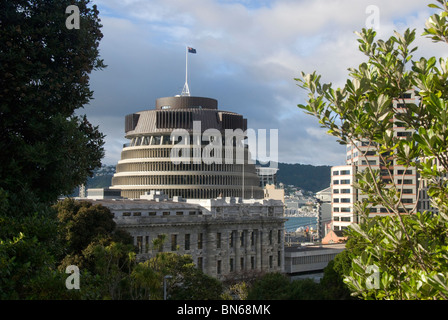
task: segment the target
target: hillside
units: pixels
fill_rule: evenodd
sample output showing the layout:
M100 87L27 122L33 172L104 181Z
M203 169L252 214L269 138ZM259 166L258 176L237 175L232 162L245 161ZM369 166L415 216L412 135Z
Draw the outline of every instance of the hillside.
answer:
M328 187L330 183L330 170L331 166L317 166L301 164L296 164L278 163L277 181L282 183L285 185L292 185L300 188L306 191L316 192ZM95 171L94 177L88 179L86 188L95 188L110 187L112 177L115 172L115 166L103 166Z
M307 191L316 192L329 187L331 179L331 166L317 166L301 164L295 164L279 163L278 166L277 181L282 183L286 185L293 185L297 187L301 188Z

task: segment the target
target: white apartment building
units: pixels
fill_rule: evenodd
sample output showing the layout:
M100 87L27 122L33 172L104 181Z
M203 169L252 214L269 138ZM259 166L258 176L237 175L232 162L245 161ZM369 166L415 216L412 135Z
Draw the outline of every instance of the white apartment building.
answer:
M352 185L355 180L356 167L353 165L345 165L343 166L338 166L332 167L331 172L332 181L331 182L332 196L331 203L333 228L332 229L337 231L345 229L350 223L358 223L353 205L357 199L357 191Z

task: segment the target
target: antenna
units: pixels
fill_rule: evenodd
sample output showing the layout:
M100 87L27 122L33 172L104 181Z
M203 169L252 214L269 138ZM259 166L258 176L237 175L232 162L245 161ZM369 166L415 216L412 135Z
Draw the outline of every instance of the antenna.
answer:
M196 49L190 47L186 47L186 65L185 80L185 84L182 91L181 96L190 96L190 92L188 84L188 53L192 53L196 54Z

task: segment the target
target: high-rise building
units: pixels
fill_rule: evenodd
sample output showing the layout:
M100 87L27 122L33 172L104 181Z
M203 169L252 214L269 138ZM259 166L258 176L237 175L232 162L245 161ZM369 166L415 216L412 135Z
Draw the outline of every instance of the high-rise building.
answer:
M155 109L138 112L127 115L125 121L125 137L131 141L124 146L112 182L111 189L119 189L123 198L138 198L146 192L154 190L161 191L171 198L178 196L189 199L207 199L221 197L236 197L262 199L263 193L255 167L252 163L250 153L245 141L244 133L247 129L247 121L242 115L232 112L219 110L217 100L203 97L180 96L157 98Z
M403 206L398 210L403 213L412 213L416 212L418 199L417 195L418 191L418 182L416 168L412 167L406 167L397 163L398 162L387 155L379 155L377 151L377 146L366 140L347 145L346 164L341 166L335 166L331 168L332 212L332 222L334 231L343 230L352 223L358 223L358 216L353 203L368 198L352 185L356 180L356 173L370 168L374 170L380 170L381 180L388 185L395 184L401 192L402 202ZM404 94L400 102L394 101L394 107L397 113L403 112L408 104L416 102L412 92L409 92ZM413 133L407 129L394 117L393 133L395 137L404 139ZM389 214L388 209L379 205L377 206L370 206L370 216Z

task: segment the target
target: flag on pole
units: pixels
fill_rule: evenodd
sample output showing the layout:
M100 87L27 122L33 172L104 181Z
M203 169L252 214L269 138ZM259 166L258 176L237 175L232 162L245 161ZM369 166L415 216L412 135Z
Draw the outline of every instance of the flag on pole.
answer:
M196 54L196 49L189 47L188 46L188 51L189 53L193 53Z

